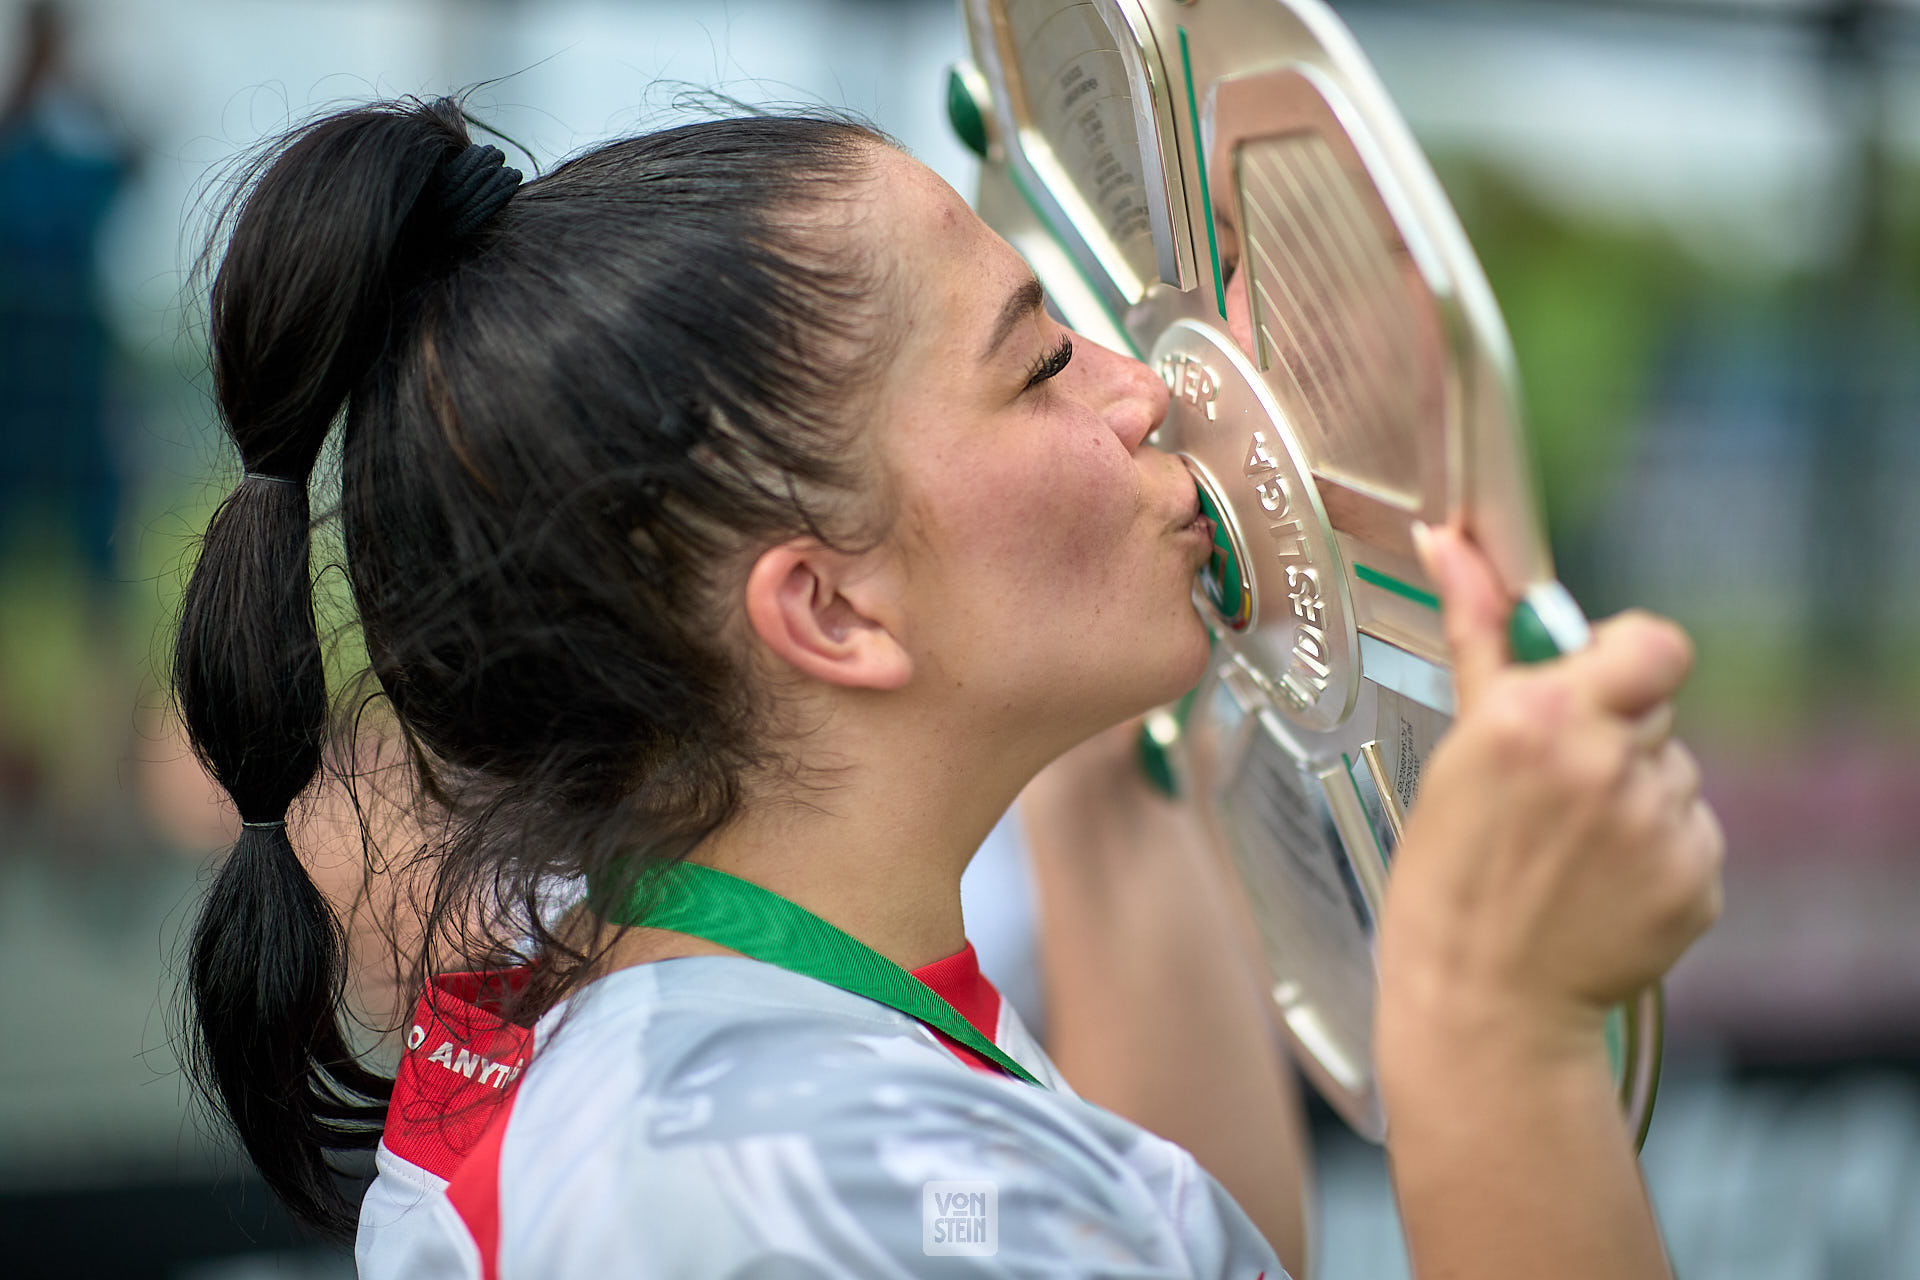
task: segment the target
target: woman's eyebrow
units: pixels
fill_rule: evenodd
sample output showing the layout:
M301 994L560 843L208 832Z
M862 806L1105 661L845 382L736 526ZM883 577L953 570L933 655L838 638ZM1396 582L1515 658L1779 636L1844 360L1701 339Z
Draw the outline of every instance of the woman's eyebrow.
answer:
M1020 323L1044 306L1044 291L1036 278L1029 275L1007 300L996 322L992 337L981 356L981 363L989 362L1006 339Z

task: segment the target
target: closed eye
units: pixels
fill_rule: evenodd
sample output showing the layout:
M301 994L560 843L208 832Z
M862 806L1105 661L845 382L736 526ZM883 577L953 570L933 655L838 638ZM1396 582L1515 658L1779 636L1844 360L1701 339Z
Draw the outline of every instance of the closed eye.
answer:
M1026 386L1028 390L1056 376L1067 368L1073 356L1073 346L1070 338L1064 338L1057 347L1037 359L1030 372Z

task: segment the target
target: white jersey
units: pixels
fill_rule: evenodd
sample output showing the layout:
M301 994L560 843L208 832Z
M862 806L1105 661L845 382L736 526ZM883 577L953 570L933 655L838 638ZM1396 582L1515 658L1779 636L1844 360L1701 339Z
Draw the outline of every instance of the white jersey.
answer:
M900 1012L797 974L741 957L687 957L627 968L589 984L529 1032L499 1028L482 1013L487 986L511 975L456 975L438 980L412 1024L373 1184L361 1209L356 1255L363 1280L604 1280L609 1277L725 1277L736 1280L951 1276L1282 1277L1275 1254L1229 1195L1182 1149L1076 1097L979 968L972 948L915 973L1049 1088L1026 1085Z

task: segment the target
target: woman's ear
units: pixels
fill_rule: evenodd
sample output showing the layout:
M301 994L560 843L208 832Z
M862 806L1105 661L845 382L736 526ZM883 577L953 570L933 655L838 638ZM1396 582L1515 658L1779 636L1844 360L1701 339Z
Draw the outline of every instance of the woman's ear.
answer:
M777 545L762 553L749 571L745 591L746 614L753 632L772 653L801 674L831 684L855 688L898 689L912 676L912 661L886 620L895 616L885 574L872 553L857 556L839 552L808 538Z

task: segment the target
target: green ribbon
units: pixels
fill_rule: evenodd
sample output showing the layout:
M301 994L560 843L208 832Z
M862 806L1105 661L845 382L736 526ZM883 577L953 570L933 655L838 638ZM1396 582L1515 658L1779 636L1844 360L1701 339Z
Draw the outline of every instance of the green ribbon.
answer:
M1023 1082L1042 1087L1037 1079L974 1027L948 1002L908 971L816 915L781 896L741 878L703 865L681 862L642 875L622 907L608 915L612 923L663 929L698 937L758 960L817 980L900 1011L983 1056Z

